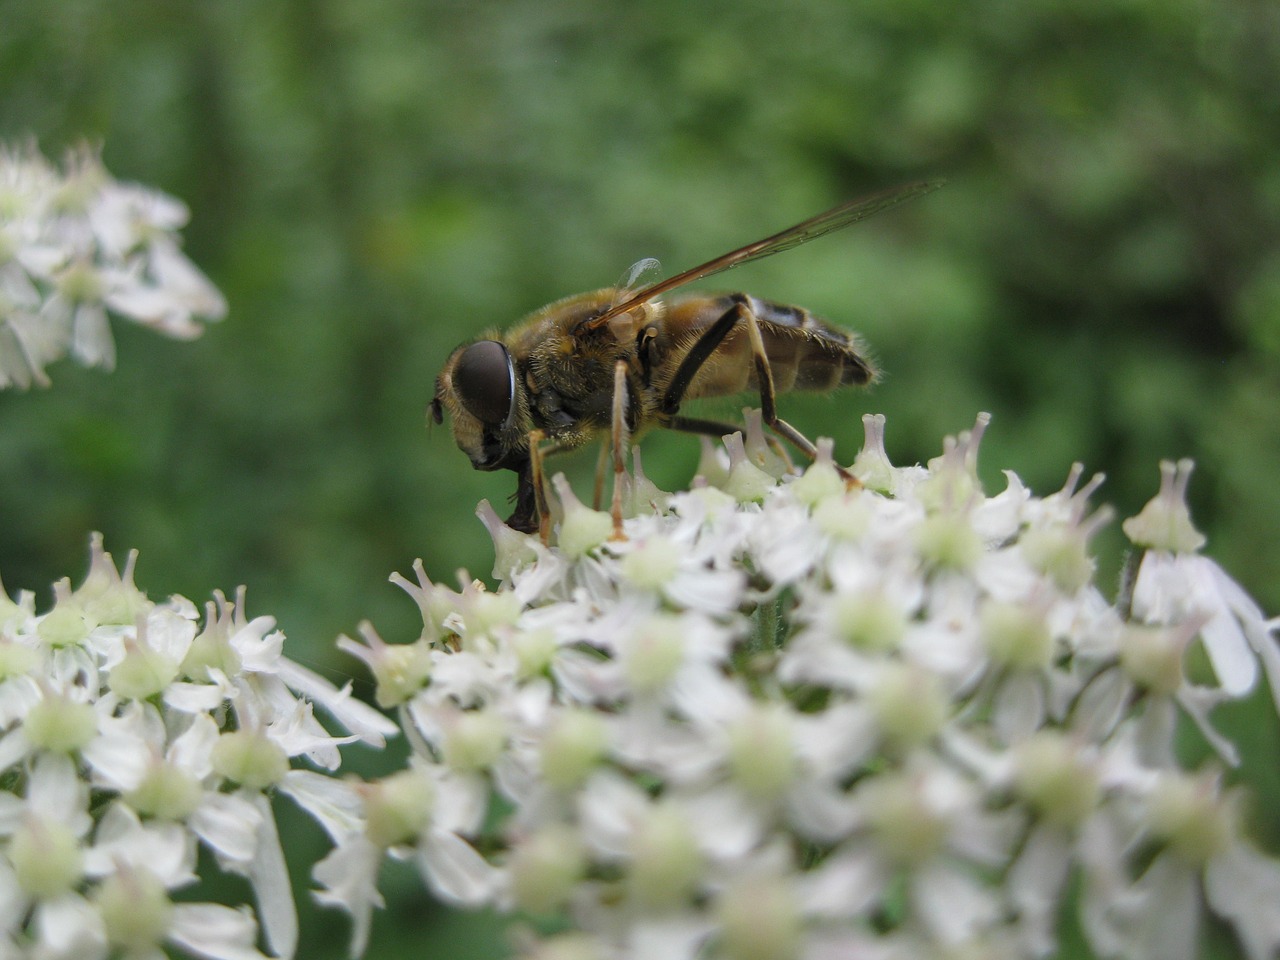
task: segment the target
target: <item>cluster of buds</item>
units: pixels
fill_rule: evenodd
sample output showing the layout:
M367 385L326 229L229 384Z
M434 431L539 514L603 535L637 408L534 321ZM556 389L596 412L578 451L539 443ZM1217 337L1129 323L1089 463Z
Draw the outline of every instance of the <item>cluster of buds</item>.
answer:
M68 354L85 366L114 367L115 349L108 321L108 312L177 338L190 339L202 333L201 319L217 320L227 312L223 296L181 251L177 231L187 223L189 213L183 202L147 187L114 181L95 152L84 148L71 154L60 172L33 147L0 149L0 387L48 386L46 366Z
M1217 769L1184 769L1172 749L1180 716L1197 724L1226 765L1236 761L1233 745L1210 724L1212 706L1248 694L1262 667L1279 688L1274 624L1216 564L1203 557L1183 499L1190 464L1166 465L1161 493L1123 528L1142 555L1116 603L1094 585L1090 537L1111 515L1087 504L1101 477L1081 486L1078 465L1059 492L1037 498L1010 472L1003 492L986 495L976 469L985 416L926 466L893 467L883 449L883 418L866 417L867 441L846 482L825 446L803 474L789 476L759 437L731 438L689 491L665 495L635 470L620 538L609 515L582 505L560 477L553 543L506 529L486 503L479 513L495 539L497 590L464 579L460 589L395 577L420 606L424 629L415 643L387 644L366 624L362 641L339 641L371 668L380 705L394 709L414 751L406 770L350 789L366 816L316 869L321 899L348 909L357 922L353 954L364 949L382 855L414 859L433 893L451 903L494 906L527 917L526 951L543 958L823 958L936 956L1041 957L1052 955L1067 907L1098 955L1191 960L1205 909L1232 924L1250 957L1264 960L1280 946L1280 868L1243 838L1236 794L1223 788ZM1202 645L1213 670L1189 677L1187 649Z

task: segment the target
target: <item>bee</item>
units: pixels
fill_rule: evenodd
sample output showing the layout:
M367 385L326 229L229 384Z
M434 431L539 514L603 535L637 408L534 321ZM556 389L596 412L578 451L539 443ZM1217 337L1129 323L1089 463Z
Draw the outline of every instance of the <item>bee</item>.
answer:
M635 436L655 426L720 437L738 428L681 414L684 401L758 391L764 423L808 457L816 455L815 446L776 413L776 393L792 390L821 391L873 382L879 374L859 338L800 308L739 293L714 294L686 292L659 299L687 284L794 247L936 189L941 181L920 181L849 202L663 280L638 284L657 262L642 259L618 285L561 299L531 314L505 334L492 333L454 349L437 378L428 416L438 424L449 413L455 442L478 470L512 469L518 477L514 511L507 524L526 532L537 528L540 492L539 455L571 450L612 432L616 448L620 426ZM620 469L620 451L615 448L615 469Z

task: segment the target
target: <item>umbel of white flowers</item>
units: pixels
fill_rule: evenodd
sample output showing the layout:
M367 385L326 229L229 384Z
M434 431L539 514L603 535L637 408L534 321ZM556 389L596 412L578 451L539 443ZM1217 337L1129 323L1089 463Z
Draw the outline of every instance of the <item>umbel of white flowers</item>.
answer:
M31 145L20 148L0 147L0 388L49 384L44 367L68 354L84 366L114 367L115 349L107 318L108 312L175 338L190 339L202 333L201 319L218 320L227 312L223 296L180 250L178 231L188 221L188 210L181 201L150 188L114 181L94 151L84 148L70 154L59 171Z
M54 605L37 616L30 592L11 597L0 586L0 957L93 960L109 957L160 958L163 943L212 960L256 960L259 932L253 909L191 899L200 848L223 869L249 878L266 943L274 956L292 956L297 938L296 910L269 797L284 794L327 825L345 816L326 801L340 760L337 746L357 739L380 747L396 728L382 715L282 655L283 638L270 617L248 618L242 590L233 603L217 593L201 617L192 602L177 596L155 604L133 584L134 554L120 573L95 534L88 576L75 590L66 579L54 584ZM329 713L348 735L332 735L312 715L315 704ZM294 757L305 758L315 769L290 769ZM185 889L182 903L170 898Z
M355 919L354 955L364 950L382 857L412 858L436 897L524 914L523 947L537 958L884 958L941 956L1050 957L1067 908L1097 956L1192 960L1206 909L1232 925L1249 958L1266 960L1280 947L1280 866L1243 837L1237 792L1223 789L1217 768L1183 769L1172 748L1179 718L1194 722L1225 764L1236 763L1235 747L1210 724L1212 706L1250 693L1262 668L1280 691L1275 624L1201 549L1184 500L1191 463L1163 464L1161 492L1123 528L1141 554L1121 598L1110 603L1094 584L1089 538L1110 515L1087 504L1101 477L1080 488L1078 464L1060 492L1037 498L1010 472L1003 492L986 495L975 468L985 415L926 466L893 467L883 449L883 417L865 417L867 442L852 467L863 486L850 488L834 467L828 442L804 474L786 477L756 428L705 459L693 490L663 494L635 467L622 539L613 539L610 516L582 505L560 477L554 543L508 530L486 502L479 511L496 544L496 591L463 577L462 589L392 577L420 606L424 629L415 643L386 644L369 625L339 644L369 665L380 705L394 709L414 752L406 768L378 782L344 785L364 816L314 870L322 900L346 908ZM1189 647L1208 654L1202 677L1187 675Z

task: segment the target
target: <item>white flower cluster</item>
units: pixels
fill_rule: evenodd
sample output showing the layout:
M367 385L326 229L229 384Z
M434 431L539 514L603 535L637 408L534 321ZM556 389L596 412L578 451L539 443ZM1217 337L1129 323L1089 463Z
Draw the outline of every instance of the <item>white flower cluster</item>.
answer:
M346 812L330 803L339 744L358 739L380 746L395 727L384 717L281 655L282 637L270 617L247 618L242 592L233 603L218 594L202 620L193 604L177 595L162 603L149 602L133 583L133 555L121 575L95 535L89 574L78 589L59 581L51 610L37 616L29 592L13 600L0 588L0 959L103 960L108 957L163 958L162 943L213 960L258 960L258 921L275 956L292 956L298 934L294 903L268 792L285 793L339 837ZM256 895L257 911L170 897L196 883L196 858L201 846L226 870L248 877ZM313 716L313 703L324 707L352 736L334 737ZM304 757L326 773L290 768L292 757Z
M180 200L138 185L117 182L109 175L95 152L83 149L70 155L61 173L31 146L23 148L0 148L0 388L49 384L45 366L69 353L84 366L114 367L115 349L107 318L108 311L173 337L187 339L200 335L203 328L197 318L219 319L227 312L223 296L181 252L177 231L188 222L188 210Z
M866 418L868 441L852 468L863 485L848 485L831 460L829 443L803 475L782 478L761 438L730 438L728 460L703 459L710 482L667 496L635 470L621 539L607 514L586 508L559 477L555 546L504 528L486 503L480 512L497 543L499 590L464 583L460 593L427 580L396 579L420 605L425 628L415 644L387 644L366 624L363 643L339 641L372 669L381 706L396 708L415 753L407 768L379 782L347 786L362 815L315 873L323 897L356 917L355 954L365 946L382 854L414 859L433 892L448 901L521 912L531 925L526 944L534 957L764 960L960 956L1035 958L1053 956L1067 909L1097 956L1192 960L1206 909L1231 925L1252 960L1272 958L1280 946L1280 866L1243 839L1236 793L1224 789L1216 769L1184 770L1171 749L1178 718L1189 716L1228 763L1233 747L1209 723L1211 706L1248 693L1261 665L1277 680L1275 626L1217 566L1202 556L1182 498L1190 465L1166 466L1162 493L1124 528L1145 556L1115 605L1095 587L1088 539L1109 515L1086 504L1101 477L1079 489L1079 466L1058 493L1036 498L1009 472L1003 492L985 495L975 469L985 416L926 467L894 468L883 452L883 418ZM1211 667L1189 677L1190 646L1202 645Z

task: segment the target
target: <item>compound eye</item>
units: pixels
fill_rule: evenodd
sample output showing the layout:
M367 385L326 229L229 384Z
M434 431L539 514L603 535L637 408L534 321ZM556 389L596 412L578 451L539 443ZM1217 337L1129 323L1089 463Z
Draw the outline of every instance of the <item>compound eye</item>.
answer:
M452 377L453 383L463 407L485 425L503 426L508 422L514 408L514 388L515 372L509 353L502 343L491 340L484 340L467 346L459 358Z

